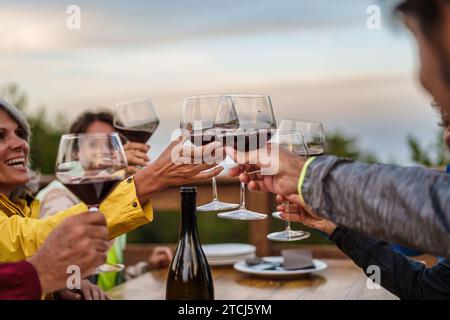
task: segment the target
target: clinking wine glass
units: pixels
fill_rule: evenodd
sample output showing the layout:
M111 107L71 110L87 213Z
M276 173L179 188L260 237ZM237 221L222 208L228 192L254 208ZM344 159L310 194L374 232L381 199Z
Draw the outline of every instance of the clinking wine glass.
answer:
M153 134L159 125L159 118L152 103L151 99L146 97L147 98L141 98L126 100L119 102L114 105L114 127L131 142L136 142L145 144Z
M125 153L119 135L116 133L105 134L100 133L96 134L67 134L62 136L59 145L56 163L55 173L58 180L88 207L89 212L94 212L99 211L99 206L103 201L125 177L126 173L127 163ZM124 266L119 264L105 264L98 267L96 273L105 272L115 272L123 270Z
M214 94L212 95L205 95L193 96L185 98L183 102L182 112L180 124L180 129L185 131L186 134L189 135L190 142L196 146L204 146L216 140L216 118L219 114L217 121L222 125L230 127L238 125L233 121L237 121L237 117L233 117L233 107L231 98L220 94ZM218 197L216 177L212 177L212 184L213 198L211 202L197 207L197 211L207 212L216 211L222 211L235 209L240 205L220 201Z
M300 156L308 156L308 150L301 132L297 131L291 132L284 132L279 129L273 137L270 142L272 145L272 151L274 147L282 148L288 150L288 151ZM309 237L310 233L305 231L299 230L292 230L290 222L289 212L287 211L286 223L286 227L284 231L270 233L267 238L274 241L296 241L305 239ZM283 204L288 210L289 206L289 201L283 201ZM281 127L283 120L280 125Z
M264 149L276 128L276 123L271 101L270 96L266 95L250 94L228 94L232 99L233 104L239 123L239 128L227 131L227 127L218 125L218 135L224 144L235 149L237 156L237 162L242 165L248 164L246 159L249 152L255 152L255 150ZM226 219L249 220L259 220L267 218L267 214L251 211L246 208L245 199L245 183L240 183L240 200L239 209L232 211L218 214L218 217Z
M321 122L305 120L287 119L281 121L279 127L279 132L297 132L301 134L307 149L307 153L296 153L304 157L320 156L324 154L326 145L324 128ZM274 212L272 215L277 218L281 219L280 212ZM284 202L285 207L289 208L289 202Z

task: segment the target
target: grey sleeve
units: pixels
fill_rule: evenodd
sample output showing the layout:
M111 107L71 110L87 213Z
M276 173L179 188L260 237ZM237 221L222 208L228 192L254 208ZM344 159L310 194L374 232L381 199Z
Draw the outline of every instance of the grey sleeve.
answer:
M308 168L301 190L305 203L320 215L339 225L375 236L380 239L413 247L428 253L433 253L450 258L450 175L443 173L419 167L402 167L393 165L373 164L366 164L332 156L323 156L314 160Z

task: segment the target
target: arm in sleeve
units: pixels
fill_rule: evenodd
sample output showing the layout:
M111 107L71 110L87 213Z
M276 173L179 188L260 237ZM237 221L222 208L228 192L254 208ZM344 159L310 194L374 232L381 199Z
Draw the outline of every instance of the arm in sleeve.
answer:
M449 258L450 250L450 175L443 173L419 167L402 167L393 165L373 164L365 164L331 156L324 156L314 159L302 172L303 178L299 182L299 193L305 204L320 215L342 226L372 235L380 239L402 244Z
M337 247L350 257L364 272L367 276L371 276L373 272L369 272L369 266L376 266L380 268L380 285L395 295L402 299L450 299L450 265L448 260L443 261L429 269L422 263L417 261L411 260L402 254L393 250L390 244L359 233L357 232L337 227L329 239L336 243Z
M9 217L4 214L0 214L0 262L10 262L22 260L33 255L43 243L51 231L66 217L78 214L87 211L87 207L83 204L79 204L45 219L35 219L23 217L16 215ZM153 218L153 211L150 202L142 208L136 195L134 180L131 178L120 183L112 193L102 204L100 208L106 218L111 240L121 234L126 233L144 224L151 222Z
M14 263L0 264L0 299L17 300L22 299L33 300L37 300L41 299L42 290L41 287L37 272L29 262L25 261Z

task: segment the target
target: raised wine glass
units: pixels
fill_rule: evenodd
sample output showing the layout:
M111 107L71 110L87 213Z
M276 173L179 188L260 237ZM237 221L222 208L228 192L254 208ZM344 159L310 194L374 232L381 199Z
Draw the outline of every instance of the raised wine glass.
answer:
M270 96L266 95L250 94L230 94L239 122L239 128L230 132L225 132L219 134L222 141L228 146L234 148L237 153L237 162L243 165L248 164L245 156L249 151L253 151L257 149L264 148L271 137L276 128L276 123L271 101ZM221 218L227 219L248 220L259 220L267 218L266 214L261 213L248 210L245 203L245 183L240 183L240 201L239 208L233 211L217 214Z
M126 100L119 102L114 105L114 127L131 142L146 143L156 130L159 124L159 119L154 107L150 98L146 97L147 98L141 98Z
M56 178L88 207L89 212L97 212L101 203L125 177L127 165L126 157L124 151L119 135L115 133L106 134L102 133L96 134L66 134L61 137L57 156L55 172ZM104 272L121 271L125 266L118 264L105 264L97 268L97 273Z
M215 123L217 114L225 116L219 118L220 124L226 125L230 128L237 125L233 120L233 108L231 98L220 94L214 94L212 95L205 95L193 96L185 98L183 102L182 112L180 124L180 129L185 131L189 136L191 143L197 146L202 146L215 141L216 137ZM218 196L216 178L212 177L212 184L213 198L211 202L197 207L197 211L206 212L222 211L235 209L240 205L236 204L223 202L219 200Z
M307 152L303 153L299 152L295 152L300 156L305 157L320 156L324 154L325 150L325 134L323 125L321 122L304 120L287 119L281 121L279 127L279 132L297 132L301 134L306 145ZM272 214L275 218L281 219L280 212L277 211ZM286 208L289 208L289 202L283 202ZM287 225L291 226L290 225L289 218L289 214L286 221ZM279 239L272 239L270 240L289 241L294 241L292 240L287 240ZM305 238L295 239L293 240L300 240Z
M287 150L297 155L304 157L308 155L308 149L304 140L302 133L298 131L291 131L285 132L279 129L269 142L273 145L272 148L276 146ZM308 238L310 236L309 232L298 230L292 230L290 222L289 212L287 210L286 226L285 230L280 232L274 232L267 235L267 238L274 241L296 241ZM284 208L289 208L289 201L283 201ZM280 128L283 128L283 119L280 124Z

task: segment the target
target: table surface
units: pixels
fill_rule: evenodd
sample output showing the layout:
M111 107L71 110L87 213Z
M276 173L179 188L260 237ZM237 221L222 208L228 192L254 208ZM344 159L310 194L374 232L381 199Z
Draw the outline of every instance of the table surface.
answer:
M386 299L391 300L397 298L383 288L370 290L367 286L367 278L362 271L350 259L322 259L328 264L328 268L303 278L285 279L275 279L259 278L239 272L230 267L215 267L211 269L214 280L215 294L215 299L232 300L293 300L336 299L340 300L347 299L357 300L361 299L365 300ZM114 299L125 300L160 300L165 299L165 293L167 269L162 269L149 272L114 288L107 293Z

